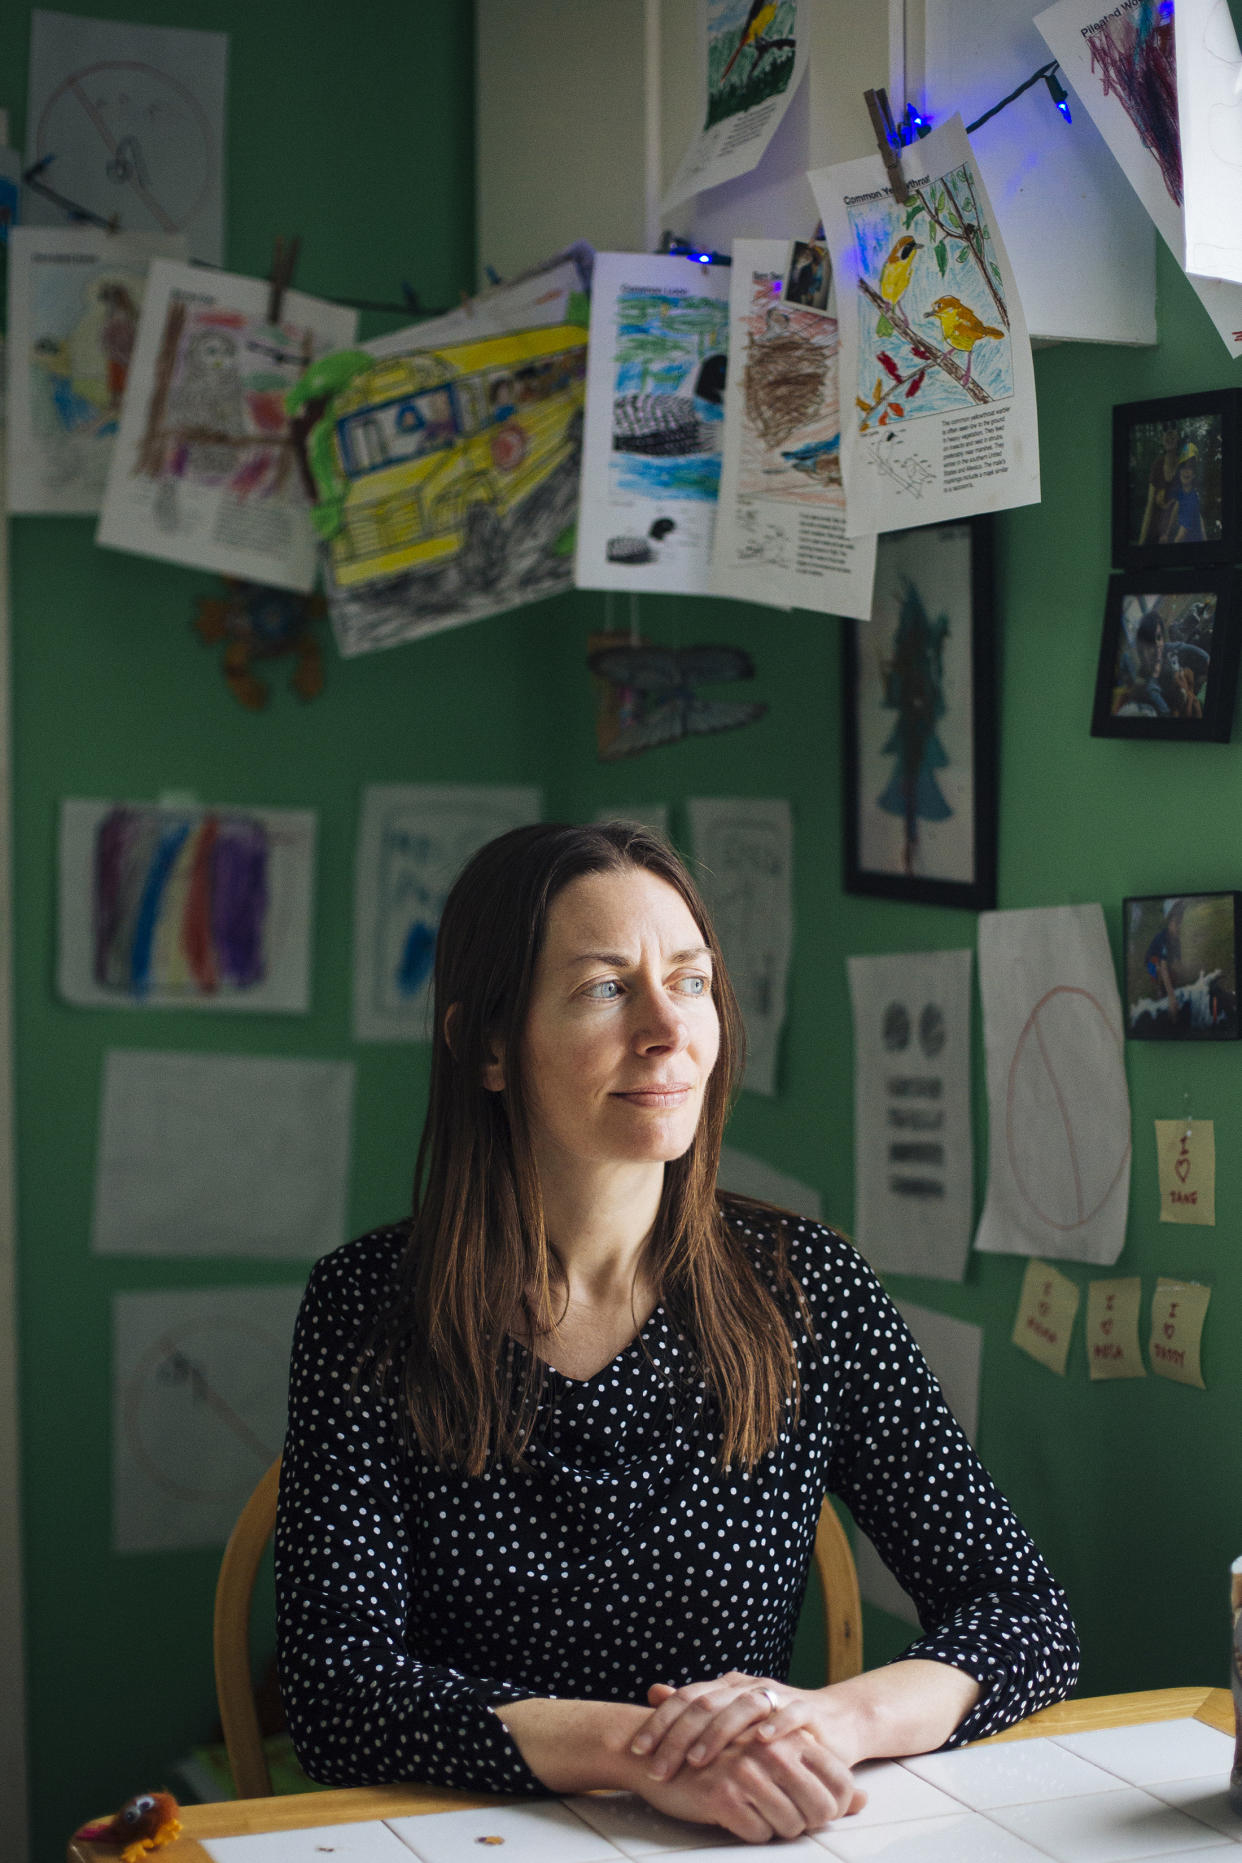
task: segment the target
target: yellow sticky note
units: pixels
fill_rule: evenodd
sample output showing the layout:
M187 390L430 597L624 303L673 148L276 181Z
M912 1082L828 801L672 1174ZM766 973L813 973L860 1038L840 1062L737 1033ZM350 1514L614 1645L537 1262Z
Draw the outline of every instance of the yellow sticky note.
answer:
M1160 1376L1205 1389L1201 1368L1201 1335L1211 1294L1209 1286L1160 1277L1153 1297L1149 1357L1152 1371Z
M1086 1341L1089 1375L1092 1380L1145 1377L1146 1373L1140 1350L1138 1327L1142 1280L1138 1277L1117 1277L1088 1283Z
M1210 1120L1182 1120L1155 1120L1160 1198L1160 1218L1161 1222L1215 1225L1214 1181L1215 1173L1214 1123Z
M1079 1287L1055 1269L1033 1258L1028 1264L1024 1279L1012 1337L1012 1342L1057 1374L1064 1375L1070 1339L1080 1299Z

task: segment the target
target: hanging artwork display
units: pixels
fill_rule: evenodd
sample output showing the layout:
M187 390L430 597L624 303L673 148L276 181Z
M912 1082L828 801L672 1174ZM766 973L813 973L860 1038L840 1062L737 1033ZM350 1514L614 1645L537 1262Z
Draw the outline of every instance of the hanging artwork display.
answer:
M582 260L570 259L488 294L462 310L358 348L328 355L310 369L290 396L315 497L313 525L322 542L325 588L337 644L345 657L387 647L548 597L570 586L587 366Z
M221 809L70 799L62 802L59 843L59 933L58 988L65 1001L94 1008L183 1008L304 1013L309 1008L311 912L316 819L312 812L282 809Z
M96 540L104 545L306 592L314 585L317 564L309 494L301 470L285 397L317 354L352 340L358 314L291 291L286 292L280 326L267 323L268 286L262 281L156 260L151 268L118 435L112 457Z
M1025 320L1000 232L960 119L955 117L903 152L908 198L904 206L895 200L879 155L813 172L809 178L821 212L833 261L840 332L841 400L850 412L842 427L841 446L848 532L853 535L946 520L1038 502L1040 491L1034 374Z
M769 1096L775 1096L780 1035L786 1015L786 990L793 931L792 819L789 803L782 799L691 799L688 805L697 876L711 911L746 1027L748 1052L744 1087Z
M271 684L260 669L272 660L288 657L294 662L287 684L303 702L321 695L324 683L323 657L315 625L327 611L323 597L227 578L223 597L204 597L198 602L193 625L201 640L209 646L222 646L221 665L227 685L237 702L250 711L265 708L271 696Z
M729 351L732 361L727 380L721 483L711 562L712 592L764 603L864 619L871 613L876 538L847 536L840 452L837 319L827 312L829 272L826 250L816 242L735 240L731 273Z
M1183 187L1184 263L1187 273L1242 284L1242 238L1237 209L1238 171L1242 163L1242 57L1227 0L1176 0L1175 67Z
M539 820L542 802L539 790L521 787L381 785L364 788L355 867L354 953L354 1034L357 1041L429 1041L431 988L440 915L451 884L472 855L484 844L509 829Z
M767 702L710 696L703 690L755 677L754 659L743 649L722 645L669 648L622 637L592 645L587 664L599 683L597 714L597 743L600 762L610 762L692 737L739 728L766 715Z
M702 594L709 589L711 539L719 489L728 334L728 269L666 255L603 253L596 257L592 291L588 385L575 580L581 587Z
M1140 1040L1236 1041L1242 1033L1238 1012L1239 947L1242 942L1242 892L1221 892L1131 897L1123 902L1127 1035Z
M979 920L979 961L988 1087L990 1144L987 1199L974 1246L984 1252L1050 1257L1112 1266L1125 1242L1131 1151L1130 1110L1123 1055L1122 1011L1102 909L1094 904L985 913Z
M698 0L701 37L706 43L706 92L704 120L661 203L664 212L684 202L688 196L748 174L759 163L786 112L807 65L808 0Z
M879 539L873 620L843 629L844 882L846 891L978 909L995 904L997 847L996 682L991 586L991 538L987 519L885 535Z
M1153 6L1149 0L1126 0L1106 9L1093 0L1056 0L1056 4L1036 15L1034 22L1177 262L1185 269L1187 250L1182 153L1177 104L1182 85L1175 53L1173 7ZM1188 278L1231 356L1242 356L1242 284L1187 271ZM1212 7L1219 25L1228 25L1228 7ZM1208 8L1190 7L1187 20L1202 19ZM1177 40L1182 38L1181 8L1179 4ZM1235 112L1225 135L1234 134Z
M876 1271L962 1280L973 1234L973 1159L970 1114L970 1026L972 950L852 956L847 960L854 1024L855 1064L855 1196L854 1241Z
M8 507L15 513L95 514L99 511L128 375L151 258L184 256L184 241L166 236L116 235L86 225L53 229L15 226L9 239L8 320Z

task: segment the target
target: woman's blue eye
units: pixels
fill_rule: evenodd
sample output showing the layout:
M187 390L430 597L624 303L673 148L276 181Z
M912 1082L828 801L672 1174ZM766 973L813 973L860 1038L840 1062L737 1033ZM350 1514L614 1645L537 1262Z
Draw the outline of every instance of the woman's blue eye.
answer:
M693 975L681 979L679 987L684 993L694 996L701 996L707 994L710 987L708 979L699 975Z
M616 995L620 993L621 986L616 979L605 979L591 986L587 992L589 996L604 1000L615 1000Z

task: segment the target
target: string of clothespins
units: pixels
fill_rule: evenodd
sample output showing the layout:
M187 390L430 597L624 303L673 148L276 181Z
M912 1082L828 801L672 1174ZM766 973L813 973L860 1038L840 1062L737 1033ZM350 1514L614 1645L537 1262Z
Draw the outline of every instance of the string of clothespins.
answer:
M877 88L864 91L864 99L894 199L900 205L907 204L908 192L901 161L902 151L929 133L932 126L912 105L908 106L904 120L899 126L894 120L885 89ZM972 134L1037 84L1043 82L1058 110L1067 122L1071 121L1067 91L1057 76L1059 62L1053 59L1033 72L1008 94L966 126L967 133Z

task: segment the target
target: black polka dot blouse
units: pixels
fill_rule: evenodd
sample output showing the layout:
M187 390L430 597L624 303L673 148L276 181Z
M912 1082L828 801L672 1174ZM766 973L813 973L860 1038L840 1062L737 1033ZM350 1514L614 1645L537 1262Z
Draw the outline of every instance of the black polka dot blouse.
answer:
M917 1604L924 1632L904 1654L954 1664L984 1684L981 1698L948 1745L986 1735L1067 1694L1077 1675L1077 1640L1062 1591L968 1444L898 1313L859 1254L826 1228L790 1218L790 1264L804 1291L818 1339L799 1338L802 1414L751 1474L720 1467L717 1430L685 1340L658 1306L636 1340L596 1376L579 1382L550 1372L525 1467L465 1479L403 1449L394 1400L353 1376L358 1336L383 1303L405 1235L399 1226L343 1246L314 1267L296 1331L276 1542L279 1668L290 1728L307 1774L332 1785L418 1781L515 1793L542 1791L491 1706L535 1695L645 1702L650 1683L686 1684L734 1669L785 1679L823 1494L838 1495ZM754 1214L733 1214L762 1273L769 1241Z

